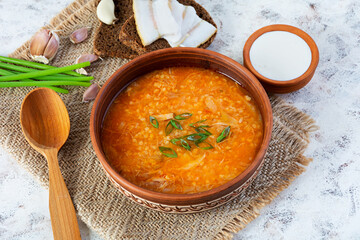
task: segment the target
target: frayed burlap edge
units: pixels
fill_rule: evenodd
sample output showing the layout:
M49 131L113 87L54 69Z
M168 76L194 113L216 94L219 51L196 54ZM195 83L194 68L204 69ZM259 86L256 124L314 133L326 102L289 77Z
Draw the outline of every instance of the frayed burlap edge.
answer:
M264 192L250 202L246 208L245 206L243 210L229 222L225 226L214 238L216 240L227 240L232 239L234 235L243 229L252 221L260 215L260 210L267 205L271 203L274 198L276 197L294 181L296 177L302 174L306 170L304 166L306 166L314 159L308 158L302 155L309 143L309 134L319 129L314 120L308 115L300 111L296 108L287 104L284 100L276 96L270 96L271 103L273 107L273 112L281 112L282 119L286 119L289 124L295 123L298 125L297 129L301 129L301 132L295 132L303 138L301 139L292 138L294 134L287 132L285 141L290 140L297 145L297 148L300 154L296 158L287 170L283 174L279 180L271 186ZM281 134L282 129L279 128L274 130L273 135Z
M99 0L76 0L70 4L57 15L50 20L49 24L45 25L40 29L48 29L56 31L59 36L61 37L64 31L73 29L73 27L83 20L79 17L83 15L87 16L90 13L94 11L96 4ZM21 56L24 59L30 60L31 58L29 54L28 47L30 44L31 38L23 44L23 45L16 49L13 53L9 54L9 57L17 57ZM88 26L91 27L93 26Z
M283 174L280 179L267 190L255 198L237 215L229 222L222 229L215 237L215 239L232 239L234 234L245 228L250 222L260 215L260 210L267 205L286 188L291 184L294 179L306 170L304 166L306 166L313 160L302 155L306 148L309 142L309 133L318 129L313 119L308 115L289 105L279 97L273 96L270 97L274 112L282 112L278 115L290 131L285 133L284 137L289 138L297 147L299 153L287 170ZM80 16L89 14L94 11L96 4L99 0L77 0L69 5L51 20L49 24L43 27L49 29L56 30L61 38L62 31L70 30L82 20ZM26 59L31 59L27 51L30 41L30 39L8 56L13 57L20 57ZM274 129L274 134L282 135L284 130L280 129ZM295 129L296 133L291 134L291 128ZM291 138L296 135L301 137Z

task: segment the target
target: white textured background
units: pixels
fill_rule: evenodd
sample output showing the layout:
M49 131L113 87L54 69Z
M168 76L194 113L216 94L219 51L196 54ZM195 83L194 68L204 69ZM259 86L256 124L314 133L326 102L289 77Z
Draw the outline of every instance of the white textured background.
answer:
M261 211L261 215L237 235L236 239L360 239L360 61L360 2L356 0L299 1L263 0L252 1L238 0L213 1L209 0L198 0L209 11L219 26L219 32L216 39L210 48L242 62L242 48L248 36L260 27L271 24L282 23L297 26L311 35L319 47L320 55L320 62L313 80L304 88L294 93L282 95L284 99L312 116L320 127L319 131L313 134L306 155L314 158L307 171L299 177L268 206ZM0 148L0 239L52 239L52 234L48 209L48 192L33 180L31 176ZM25 41L62 9L73 0L0 0L0 55L6 55L13 51ZM83 239L99 239L82 223L81 230Z

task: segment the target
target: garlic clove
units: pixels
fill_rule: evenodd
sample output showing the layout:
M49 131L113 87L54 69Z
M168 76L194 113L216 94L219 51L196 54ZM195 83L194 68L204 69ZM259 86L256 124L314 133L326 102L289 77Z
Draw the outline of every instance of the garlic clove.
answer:
M94 54L84 54L80 56L76 59L75 64L76 62L76 64L89 61L89 62L93 62L99 59L99 56L98 56ZM79 68L81 69L76 69L75 71L80 74L84 75L88 75L87 71L83 68Z
M100 87L96 84L92 84L91 86L87 88L83 95L83 97L82 101L84 102L88 102L95 99L97 95L100 90Z
M89 61L90 62L94 62L99 59L99 56L98 56L94 54L84 54L80 56L76 59L75 64L76 62L76 64Z
M113 1L114 0L101 0L98 5L97 8L97 16L100 21L108 25L110 25L114 23L117 19L115 16L115 5Z
M48 64L51 59L55 56L57 51L58 51L59 45L59 38L55 32L46 29L42 29L35 34L30 43L30 54L33 60L44 63L44 64Z
M74 31L69 37L71 42L75 44L79 43L85 40L86 38L87 40L88 34L88 28L81 28L79 29Z
M31 40L30 45L30 51L31 55L35 56L38 55L42 55L47 45L47 44L51 37L50 34L50 30L44 29L42 29L36 33Z
M33 56L33 55L31 56L34 61L39 62L44 64L48 64L49 63L49 59L48 59L45 57L41 55L37 55Z
M57 52L59 47L59 38L57 34L56 33L52 32L52 36L49 41L44 51L44 57L48 59L49 61L53 59Z
M75 71L80 74L84 75L88 75L87 71L83 68L78 68L80 69L76 69Z

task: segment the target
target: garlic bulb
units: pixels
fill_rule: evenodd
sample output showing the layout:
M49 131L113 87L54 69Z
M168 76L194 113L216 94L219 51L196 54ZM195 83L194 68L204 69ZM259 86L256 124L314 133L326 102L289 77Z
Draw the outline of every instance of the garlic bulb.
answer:
M76 64L89 61L90 62L92 63L93 62L99 59L99 56L98 56L94 54L84 54L80 56L76 59L75 64ZM81 69L76 69L75 71L81 74L86 75L87 75L87 73L85 69L83 68L79 68Z
M87 40L88 34L88 28L82 28L75 30L69 37L71 42L75 44L79 43L85 40L86 38Z
M97 95L100 90L100 87L96 84L92 84L91 86L87 88L83 95L83 97L82 101L84 102L88 102L95 99Z
M114 23L117 20L115 16L115 5L113 1L114 0L101 0L97 7L97 16L100 21L108 25L110 25Z
M55 56L58 50L59 46L59 39L58 35L54 32L47 29L42 29L35 34L30 43L30 52L32 59L38 62L41 62L45 64L48 64L51 59Z

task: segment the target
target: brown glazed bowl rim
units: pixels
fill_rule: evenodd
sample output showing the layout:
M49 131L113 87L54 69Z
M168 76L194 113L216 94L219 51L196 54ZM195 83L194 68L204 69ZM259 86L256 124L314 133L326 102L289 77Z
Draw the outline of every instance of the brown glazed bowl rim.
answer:
M290 25L280 24L276 24L272 25L269 25L259 29L252 34L247 40L244 47L243 52L244 65L261 81L267 84L280 87L284 87L298 85L305 81L310 80L312 75L315 71L319 61L319 52L316 44L314 40L307 33L300 29L296 27ZM303 74L296 78L289 80L285 81L281 81L268 78L260 74L253 66L250 59L250 52L252 45L255 41L259 37L264 34L273 31L284 31L292 33L298 36L304 40L310 48L312 57L310 65L307 70Z
M147 53L136 58L122 66L114 73L110 77L102 87L95 100L92 109L90 119L90 132L92 144L96 154L101 164L107 173L118 183L124 188L130 192L136 195L153 202L177 205L184 205L187 203L194 204L204 202L204 199L213 200L229 193L226 190L238 182L247 180L253 175L255 170L261 166L270 141L272 129L272 111L270 102L266 92L254 75L239 63L234 60L219 53L204 49L180 47L178 48L171 48L163 49ZM235 68L245 74L251 80L251 84L255 85L256 89L267 112L267 116L262 116L264 125L264 134L262 143L257 154L249 167L239 175L225 184L210 190L202 192L190 194L170 194L157 192L142 188L130 182L120 175L110 164L103 153L101 142L97 140L95 133L95 120L96 112L100 111L99 104L105 96L104 92L109 91L109 85L121 76L122 72L126 71L139 62L150 61L162 55L167 55L179 52L189 54L202 54L205 60L209 58L219 59L230 68ZM269 122L268 126L265 128L265 121Z

